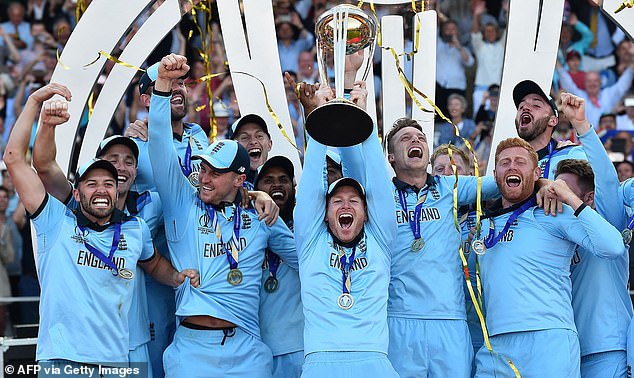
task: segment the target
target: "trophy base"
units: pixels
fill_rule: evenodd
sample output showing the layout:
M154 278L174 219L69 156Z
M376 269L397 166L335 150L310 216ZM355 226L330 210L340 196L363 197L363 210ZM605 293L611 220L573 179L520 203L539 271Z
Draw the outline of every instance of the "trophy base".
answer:
M334 147L346 147L355 145L363 142L371 135L373 128L373 120L365 111L347 100L343 99L335 99L318 107L307 116L306 123L306 130L311 137L322 144Z

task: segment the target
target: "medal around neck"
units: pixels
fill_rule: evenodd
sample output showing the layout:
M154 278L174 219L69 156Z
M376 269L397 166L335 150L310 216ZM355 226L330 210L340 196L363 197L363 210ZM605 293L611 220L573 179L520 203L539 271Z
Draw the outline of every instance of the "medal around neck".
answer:
M475 239L472 243L472 248L475 253L480 256L484 255L486 252L486 247L484 241L481 239Z
M340 308L344 310L348 310L352 307L354 303L354 299L352 295L348 293L343 293L337 298L337 303Z
M414 239L413 243L412 241L411 250L413 252L418 252L424 247L425 243L423 239L421 238L417 238L419 239Z
M630 244L632 240L633 233L631 229L627 228L623 230L621 234L622 234L623 241L625 245L630 245Z
M118 276L123 279L130 280L134 278L134 272L130 269L126 268L122 268L118 270Z
M272 277L268 277L264 284L264 288L267 293L271 293L275 292L278 288L279 287L279 283L278 278L270 276Z
M230 269L230 270L227 275L227 280L231 285L236 286L242 283L243 278L243 274L240 270L236 268L237 269Z

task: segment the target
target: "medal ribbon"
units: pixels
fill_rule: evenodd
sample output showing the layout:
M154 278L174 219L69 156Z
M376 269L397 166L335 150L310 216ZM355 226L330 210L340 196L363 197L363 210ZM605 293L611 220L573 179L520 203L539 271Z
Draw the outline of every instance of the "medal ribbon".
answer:
M231 252L227 251L223 241L222 234L218 220L219 217L216 217L216 211L211 206L207 206L207 210L212 222L212 227L215 228L215 234L225 252L231 270L238 268L239 255L238 254L239 250L238 246L239 242L241 211L240 207L236 205L234 216L234 222L232 239L231 244Z
M629 229L631 232L634 228L634 215L632 215L629 219L627 224L626 229Z
M183 173L185 177L189 177L189 176L192 172L191 164L192 144L192 136L190 135L184 159L185 160L184 165L182 162L180 156L178 157L179 161L179 164Z
M490 227L488 236L484 239L485 247L490 248L497 244L508 231L512 223L524 212L529 208L536 205L536 200L534 196L526 202L512 213L508 219L502 231L498 235L494 237L495 228L494 223L492 219L490 221Z
M116 275L118 275L118 269L116 265L113 260L114 253L118 249L118 245L120 240L121 223L115 223L112 244L108 256L107 256L96 248L89 244L84 238L84 244L87 249L91 253L110 268L114 273ZM78 226L82 233L84 232L85 228L81 226Z
M276 274L279 266L280 264L280 258L278 255L267 249L266 252L266 256L268 264L269 271L271 277L276 278Z
M415 239L417 240L421 238L420 225L419 221L423 205L426 199L427 195L429 189L427 187L419 198L415 207L414 215L414 219L410 219L406 199L406 195L405 191L398 190L399 202L403 210L411 228Z
M350 270L354 262L355 258L356 251L356 247L357 246L353 247L351 255L346 259L345 253L342 248L340 251L340 261L342 276L342 294L350 294L351 285Z

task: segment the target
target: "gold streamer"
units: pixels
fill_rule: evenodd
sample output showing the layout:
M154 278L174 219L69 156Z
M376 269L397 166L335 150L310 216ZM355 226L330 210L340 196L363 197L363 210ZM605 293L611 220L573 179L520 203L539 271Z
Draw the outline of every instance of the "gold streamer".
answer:
M623 1L615 11L615 14L620 12L626 8L630 8L634 7L634 0L626 0L628 1Z
M71 68L65 65L61 60L59 52L59 49L57 49L56 52L56 58L59 65L65 70L71 70Z
M102 50L100 50L96 59L89 63L83 66L83 68L85 68L97 62L102 56L116 64L139 71L145 72L145 70L139 67L125 62L120 60L117 58Z
M89 121L92 116L94 108L93 104L94 92L95 91L92 91L89 97L88 102L88 117Z
M85 0L77 0L75 12L76 23L78 23L81 17L86 10L87 5Z
M269 112L269 113L276 123L277 127L285 138L296 150L300 151L300 150L287 134L284 127L281 123L275 112L273 110L268 98L268 96L265 85L260 79L253 75L245 72L237 71L236 70L235 74L242 74L250 77L256 80L261 84L264 94L265 103Z

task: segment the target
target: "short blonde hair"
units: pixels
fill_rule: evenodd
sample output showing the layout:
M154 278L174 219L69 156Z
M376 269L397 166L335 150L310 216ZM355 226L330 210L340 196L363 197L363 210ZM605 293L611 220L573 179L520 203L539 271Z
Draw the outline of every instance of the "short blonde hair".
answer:
M497 164L499 157L500 153L506 149L514 147L519 147L523 148L528 151L529 155L530 155L531 159L536 167L538 166L538 155L533 147L529 143L522 139L515 137L511 137L513 138L508 138L500 142L497 146L495 156L495 163Z
M451 148L453 154L459 156L465 164L465 167L468 171L471 167L471 161L465 151L459 148L454 145L446 144L442 144L435 149L430 159L431 165L433 166L436 159L441 156L449 154L449 148Z

